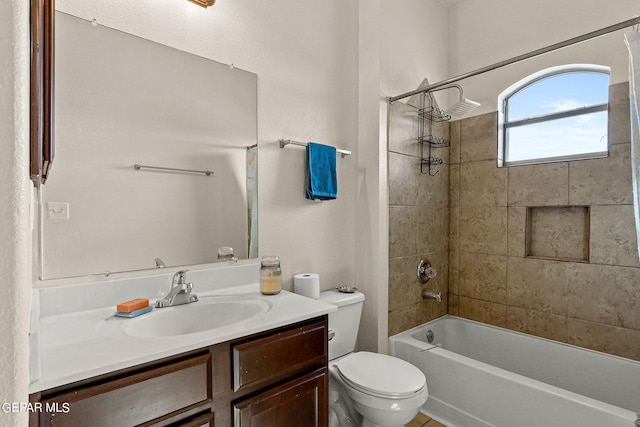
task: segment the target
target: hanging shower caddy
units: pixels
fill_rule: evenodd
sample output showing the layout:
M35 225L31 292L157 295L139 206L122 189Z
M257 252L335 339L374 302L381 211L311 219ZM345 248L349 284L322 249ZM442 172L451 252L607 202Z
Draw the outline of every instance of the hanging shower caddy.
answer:
M443 158L432 156L432 149L449 147L450 141L444 138L436 137L433 133L433 122L440 122L449 121L451 117L435 106L431 93L425 92L422 97L421 103L421 107L418 112L419 119L419 135L418 140L420 147L421 173L435 176L439 171L432 172L432 166L443 164Z

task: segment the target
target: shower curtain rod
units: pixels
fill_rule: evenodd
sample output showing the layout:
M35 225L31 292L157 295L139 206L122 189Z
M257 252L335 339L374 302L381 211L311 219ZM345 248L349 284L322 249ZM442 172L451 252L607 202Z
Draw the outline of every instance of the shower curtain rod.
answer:
M488 72L496 69L559 49L591 39L622 29L635 25L640 25L640 17L634 17L634 18L576 37L535 50L485 67L450 78L400 95L389 98L389 102L392 103L398 100L417 94L430 91L437 88L454 83L467 78Z

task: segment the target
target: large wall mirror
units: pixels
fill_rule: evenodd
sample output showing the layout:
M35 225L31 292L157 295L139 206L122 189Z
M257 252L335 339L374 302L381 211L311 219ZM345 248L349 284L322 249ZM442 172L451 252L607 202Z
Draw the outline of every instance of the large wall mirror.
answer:
M156 268L156 257L167 266L201 264L216 261L219 247L232 247L237 258L257 257L257 186L255 180L257 149L257 75L56 11L55 112L56 162L45 185L41 187L41 278L46 279ZM134 164L167 169L135 168Z

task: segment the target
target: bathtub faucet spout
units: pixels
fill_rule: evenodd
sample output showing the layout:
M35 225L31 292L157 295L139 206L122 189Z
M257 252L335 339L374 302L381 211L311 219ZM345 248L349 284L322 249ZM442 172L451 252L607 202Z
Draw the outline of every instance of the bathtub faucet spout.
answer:
M425 290L423 290L422 293L422 297L426 299L434 299L438 302L442 302L442 296L441 292L433 293L434 292L429 292Z

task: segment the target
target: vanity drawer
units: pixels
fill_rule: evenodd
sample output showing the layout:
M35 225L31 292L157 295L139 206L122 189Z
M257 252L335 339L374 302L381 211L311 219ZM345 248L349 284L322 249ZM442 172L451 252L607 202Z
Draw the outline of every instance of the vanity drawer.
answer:
M327 360L327 324L325 319L301 326L271 335L232 345L234 385L234 392L242 391L250 388L254 389L274 383L278 381L320 366L326 366Z
M196 407L211 400L210 370L211 360L209 353L147 370L122 378L91 386L85 387L43 400L43 407L59 407L67 410L41 414L40 425L85 426L131 426L146 423L152 424L162 418L167 418Z

